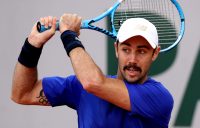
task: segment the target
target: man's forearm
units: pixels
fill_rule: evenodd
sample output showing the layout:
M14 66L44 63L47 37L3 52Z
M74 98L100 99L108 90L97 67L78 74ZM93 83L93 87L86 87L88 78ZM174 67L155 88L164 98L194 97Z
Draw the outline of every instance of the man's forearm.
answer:
M76 48L70 53L70 57L73 67L74 70L78 78L82 84L85 89L90 89L90 87L95 88L95 85L100 85L103 81L105 77L99 68L95 63L93 60L84 49L80 48Z

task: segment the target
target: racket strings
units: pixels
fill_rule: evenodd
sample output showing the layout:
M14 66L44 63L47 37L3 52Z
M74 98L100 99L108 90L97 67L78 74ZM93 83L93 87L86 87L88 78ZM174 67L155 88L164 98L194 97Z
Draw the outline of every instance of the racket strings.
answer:
M117 32L120 26L126 19L131 18L144 18L148 20L153 23L156 27L158 31L159 41L160 46L163 48L167 47L172 44L177 40L179 31L180 29L180 19L178 13L175 8L175 7L171 2L170 0L126 0L122 2L118 8L115 13L114 20L114 25Z

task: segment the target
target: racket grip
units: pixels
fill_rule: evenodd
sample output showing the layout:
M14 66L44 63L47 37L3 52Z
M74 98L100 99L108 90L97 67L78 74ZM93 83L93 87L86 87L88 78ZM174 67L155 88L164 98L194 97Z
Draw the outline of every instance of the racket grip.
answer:
M39 33L40 31L40 33L50 29L51 27L46 28L44 27L46 26L42 25L41 24L38 20L37 25L37 29ZM57 21L56 24L56 30L59 31L59 21Z

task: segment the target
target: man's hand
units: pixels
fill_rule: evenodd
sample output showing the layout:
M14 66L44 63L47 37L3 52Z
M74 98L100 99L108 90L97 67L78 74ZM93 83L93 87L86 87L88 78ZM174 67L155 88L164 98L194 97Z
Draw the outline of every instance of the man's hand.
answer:
M66 14L66 13L62 15L60 19L59 28L61 33L62 33L67 30L69 30L73 31L77 33L77 35L80 35L80 29L82 18L76 14Z
M28 40L30 44L38 48L42 47L55 33L56 31L56 17L48 16L49 17L40 18L40 22L42 26L43 24L45 27L46 28L51 27L50 29L41 33L39 33L37 29L36 24L34 25L30 34L28 37Z

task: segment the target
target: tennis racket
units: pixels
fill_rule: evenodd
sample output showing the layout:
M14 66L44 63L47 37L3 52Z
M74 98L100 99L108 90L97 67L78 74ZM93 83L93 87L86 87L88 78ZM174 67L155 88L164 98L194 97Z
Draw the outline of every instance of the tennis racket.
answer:
M129 18L144 18L148 20L155 25L158 31L159 43L161 47L161 51L159 52L164 52L168 51L176 46L181 40L184 34L185 28L185 20L183 12L180 5L179 4L176 0L117 0L115 4L106 11L102 13L102 14L92 19L87 20L83 20L81 25L81 29L89 29L98 31L107 35L112 38L116 39L116 36L119 28L124 21ZM109 30L93 25L93 23L97 22L105 18L108 17L111 26L110 27L111 29ZM38 22L37 27L39 32L42 32L48 29L50 29L43 26ZM59 30L59 20L57 23L57 30Z

